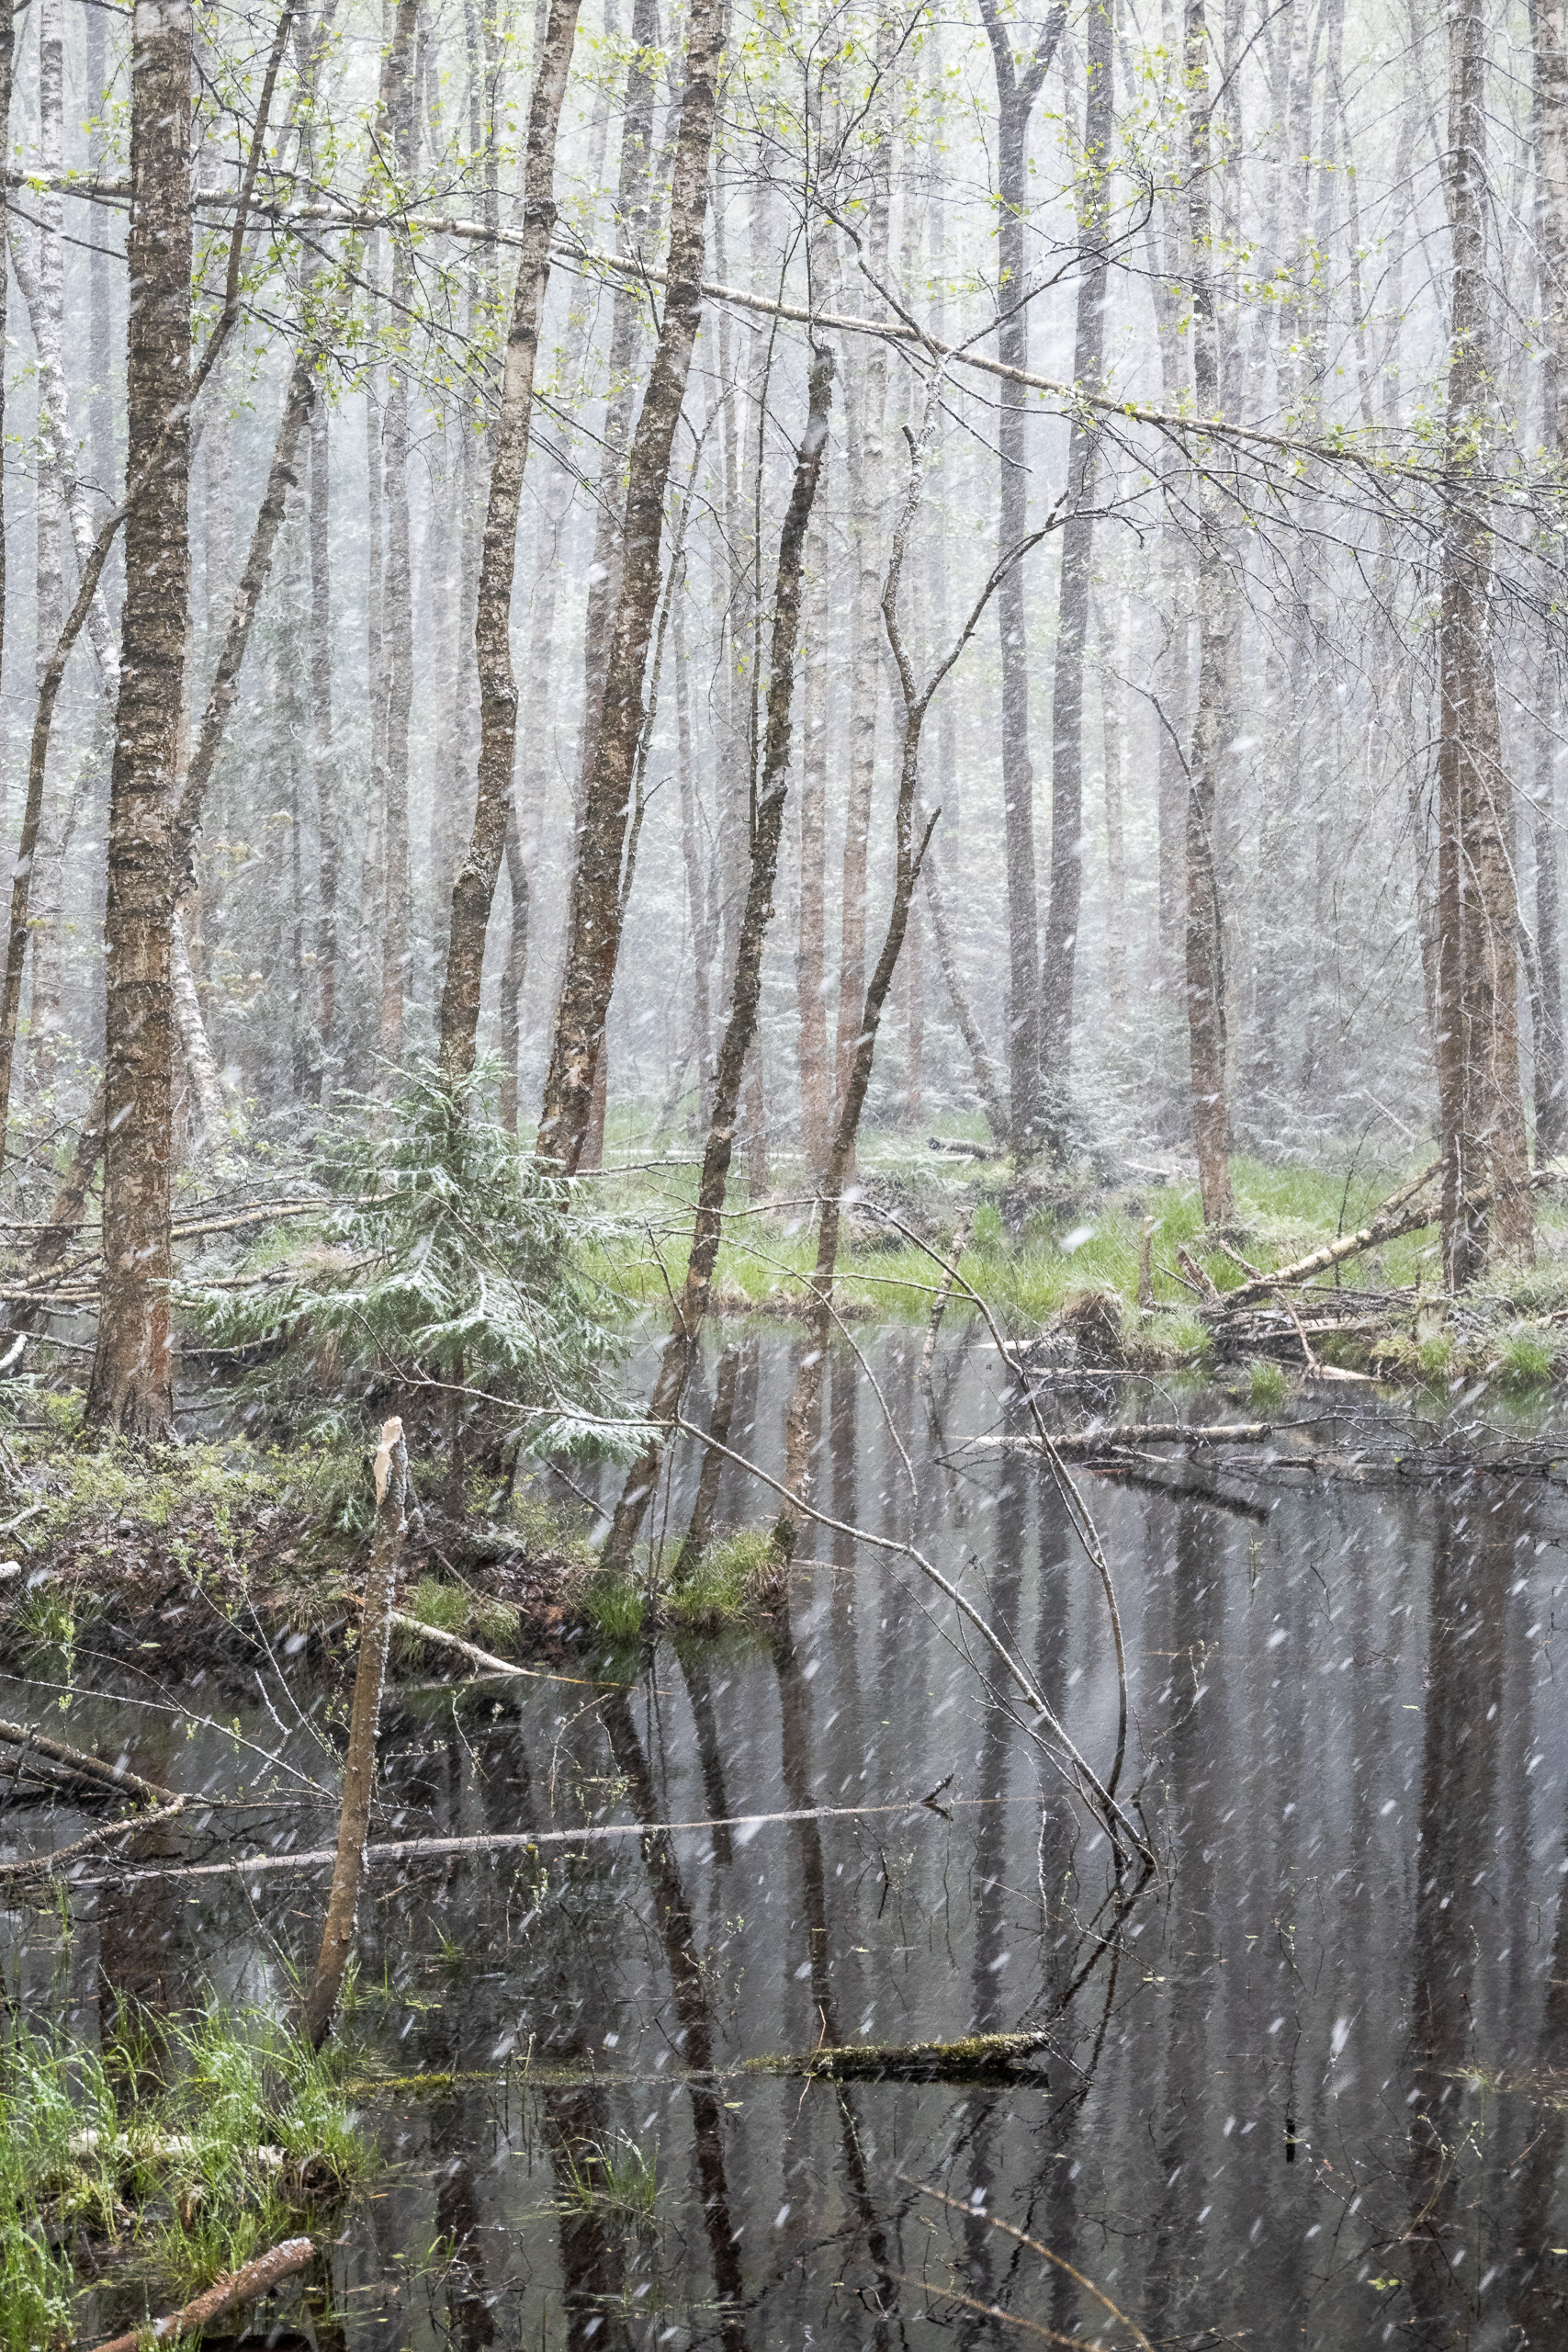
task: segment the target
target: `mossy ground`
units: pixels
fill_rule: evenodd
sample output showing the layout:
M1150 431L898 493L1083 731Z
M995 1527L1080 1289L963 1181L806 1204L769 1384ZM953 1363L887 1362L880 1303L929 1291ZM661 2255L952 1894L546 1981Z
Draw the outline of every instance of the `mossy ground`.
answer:
M146 1451L83 1429L81 1391L12 1385L0 1429L22 1483L5 1510L0 1557L10 1555L17 1570L0 1583L0 1623L17 1656L35 1669L69 1668L84 1634L109 1608L121 1633L153 1612L168 1643L254 1612L307 1633L341 1623L363 1572L363 1534L373 1498L369 1444L349 1439L271 1444L235 1435ZM475 1477L470 1498L474 1511L517 1547L513 1559L480 1569L431 1616L491 1648L514 1648L559 1624L559 1611L529 1605L585 1569L584 1510L551 1507L527 1476L513 1485ZM414 1461L415 1490L434 1495L444 1484L440 1463ZM415 1536L407 1551L411 1591L424 1591L430 1580ZM522 1570L537 1562L536 1590Z

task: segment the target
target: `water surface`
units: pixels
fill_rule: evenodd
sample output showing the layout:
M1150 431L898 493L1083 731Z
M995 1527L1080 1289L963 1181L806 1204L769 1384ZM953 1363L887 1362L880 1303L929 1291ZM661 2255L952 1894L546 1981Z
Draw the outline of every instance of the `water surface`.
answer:
M1568 1504L1552 1478L1303 1476L1254 1463L1148 1469L1153 1485L1082 1476L1114 1571L1127 1639L1132 1724L1123 1794L1139 1793L1159 1866L1138 1888L958 1640L953 1611L906 1564L821 1530L776 1628L569 1663L619 1688L535 1679L389 1698L380 1837L533 1832L853 1806L856 1815L586 1838L379 1870L363 1913L360 1992L344 2029L395 2086L365 2094L389 2166L321 2265L299 2327L337 2346L760 2347L1043 2341L980 2306L1111 2346L1134 2340L1069 2272L988 2222L993 2214L1048 2246L1163 2346L1555 2346L1568 2340L1568 2207L1560 2176L1568 2105L1568 1743L1557 1650ZM991 1353L955 1330L937 1366L934 1429L919 1382L919 1335L892 1331L835 1347L818 1496L835 1519L918 1542L1009 1623L1048 1698L1101 1770L1115 1745L1116 1682L1103 1600L1039 1460L956 1441L1025 1428ZM201 1985L270 1999L313 1953L326 1888L320 1871L115 1885L78 1894L72 1947L34 1913L9 1918L24 1997L96 2035L121 1995L177 2006ZM80 1657L66 1732L182 1786L263 1785L262 1749L299 1776L297 1810L211 1819L197 1853L330 1843L328 1687L241 1638L179 1689ZM1050 2035L1034 2074L1005 2084L831 2083L728 2071L759 2055L1030 2028ZM781 1326L747 1337L735 1442L775 1471L799 1334ZM580 2192L601 2176L595 2152L657 2187L648 2219ZM1145 1417L1247 1418L1224 1396L1145 1394ZM1445 1408L1470 1443L1515 1435L1473 1396ZM767 1498L727 1471L720 1517L758 1520ZM655 1525L680 1535L693 1477L683 1464ZM53 1693L8 1682L6 1712L50 1709ZM186 1726L169 1701L256 1744Z

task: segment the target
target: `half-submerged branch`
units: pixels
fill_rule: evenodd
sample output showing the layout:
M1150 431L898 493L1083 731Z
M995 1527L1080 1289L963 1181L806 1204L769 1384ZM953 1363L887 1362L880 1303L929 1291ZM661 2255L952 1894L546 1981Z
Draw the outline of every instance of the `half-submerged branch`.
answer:
M300 2237L286 2241L231 2274L225 2274L179 2312L166 2315L99 2346L96 2352L142 2352L147 2344L161 2344L184 2335L270 2292L274 2288L306 2267L316 2251L311 2238Z

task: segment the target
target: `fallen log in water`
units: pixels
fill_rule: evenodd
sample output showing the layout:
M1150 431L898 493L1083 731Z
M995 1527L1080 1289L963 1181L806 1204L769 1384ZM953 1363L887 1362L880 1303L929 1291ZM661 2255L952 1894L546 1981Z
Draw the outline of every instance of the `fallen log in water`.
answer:
M308 2236L288 2240L233 2273L225 2275L184 2308L97 2346L95 2352L142 2352L146 2345L162 2343L200 2328L203 2324L262 2296L305 2267L314 2254L314 2244Z
M1086 1430L1062 1434L1053 1433L1052 1442L1060 1453L1089 1457L1133 1445L1159 1444L1210 1446L1224 1443L1263 1443L1285 1430L1306 1424L1259 1422L1206 1425L1170 1423L1096 1423ZM1044 1453L1040 1438L1033 1435L1004 1434L971 1437L963 1441L965 1446L987 1450L1012 1450Z
M917 1818L925 1809L943 1818L948 1811L1001 1806L1038 1809L1032 1798L949 1798L939 1807L924 1797L867 1805L826 1806L682 1821L597 1823L569 1828L387 1840L367 1844L363 1850L366 1867L389 1861L416 1863L464 1856L479 1859L529 1852L537 1848L660 1835L690 1834L726 1828L750 1833L773 1825L895 1815ZM73 1891L86 1892L150 1881L209 1879L240 1875L250 1877L321 1868L336 1862L336 1849L254 1854L216 1862L151 1864L73 1882Z
M945 2042L927 2042L903 2046L855 2045L765 2056L743 2062L739 2073L778 2075L842 2081L976 2082L1032 2074L1025 2062L1048 2045L1047 2034L1035 2032L977 2034Z

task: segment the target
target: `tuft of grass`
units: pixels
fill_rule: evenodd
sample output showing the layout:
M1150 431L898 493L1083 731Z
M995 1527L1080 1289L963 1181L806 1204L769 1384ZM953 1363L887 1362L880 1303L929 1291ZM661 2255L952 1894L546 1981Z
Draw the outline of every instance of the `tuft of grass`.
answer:
M1518 1391L1551 1385L1554 1359L1550 1340L1540 1329L1527 1324L1518 1326L1505 1338L1495 1363L1495 1375L1503 1385Z
M765 1527L735 1532L710 1545L686 1580L671 1588L665 1598L666 1612L673 1622L698 1631L714 1631L744 1616L755 1601L757 1582L770 1556L771 1530Z
M745 1623L758 1603L759 1583L770 1556L771 1530L762 1527L734 1532L711 1544L689 1577L661 1588L656 1600L656 1622L705 1634ZM581 1587L581 1605L587 1619L608 1642L627 1644L639 1638L648 1623L649 1601L646 1572L622 1577L599 1569Z
M1249 1404L1258 1413L1269 1413L1282 1404L1291 1392L1291 1383L1282 1367L1272 1361L1259 1359L1251 1364L1248 1381Z
M599 1569L585 1581L581 1590L581 1606L589 1623L610 1643L635 1642L641 1634L645 1611L645 1589L640 1580Z
M646 2153L639 2143L624 2134L606 2143L589 2142L568 2153L564 2162L563 2201L576 2210L614 2218L634 2228L646 2229L653 2220L659 2195L657 2153Z
M434 1576L422 1577L406 1605L406 1613L439 1631L462 1634L468 1621L469 1606L468 1596L461 1587L446 1583Z

